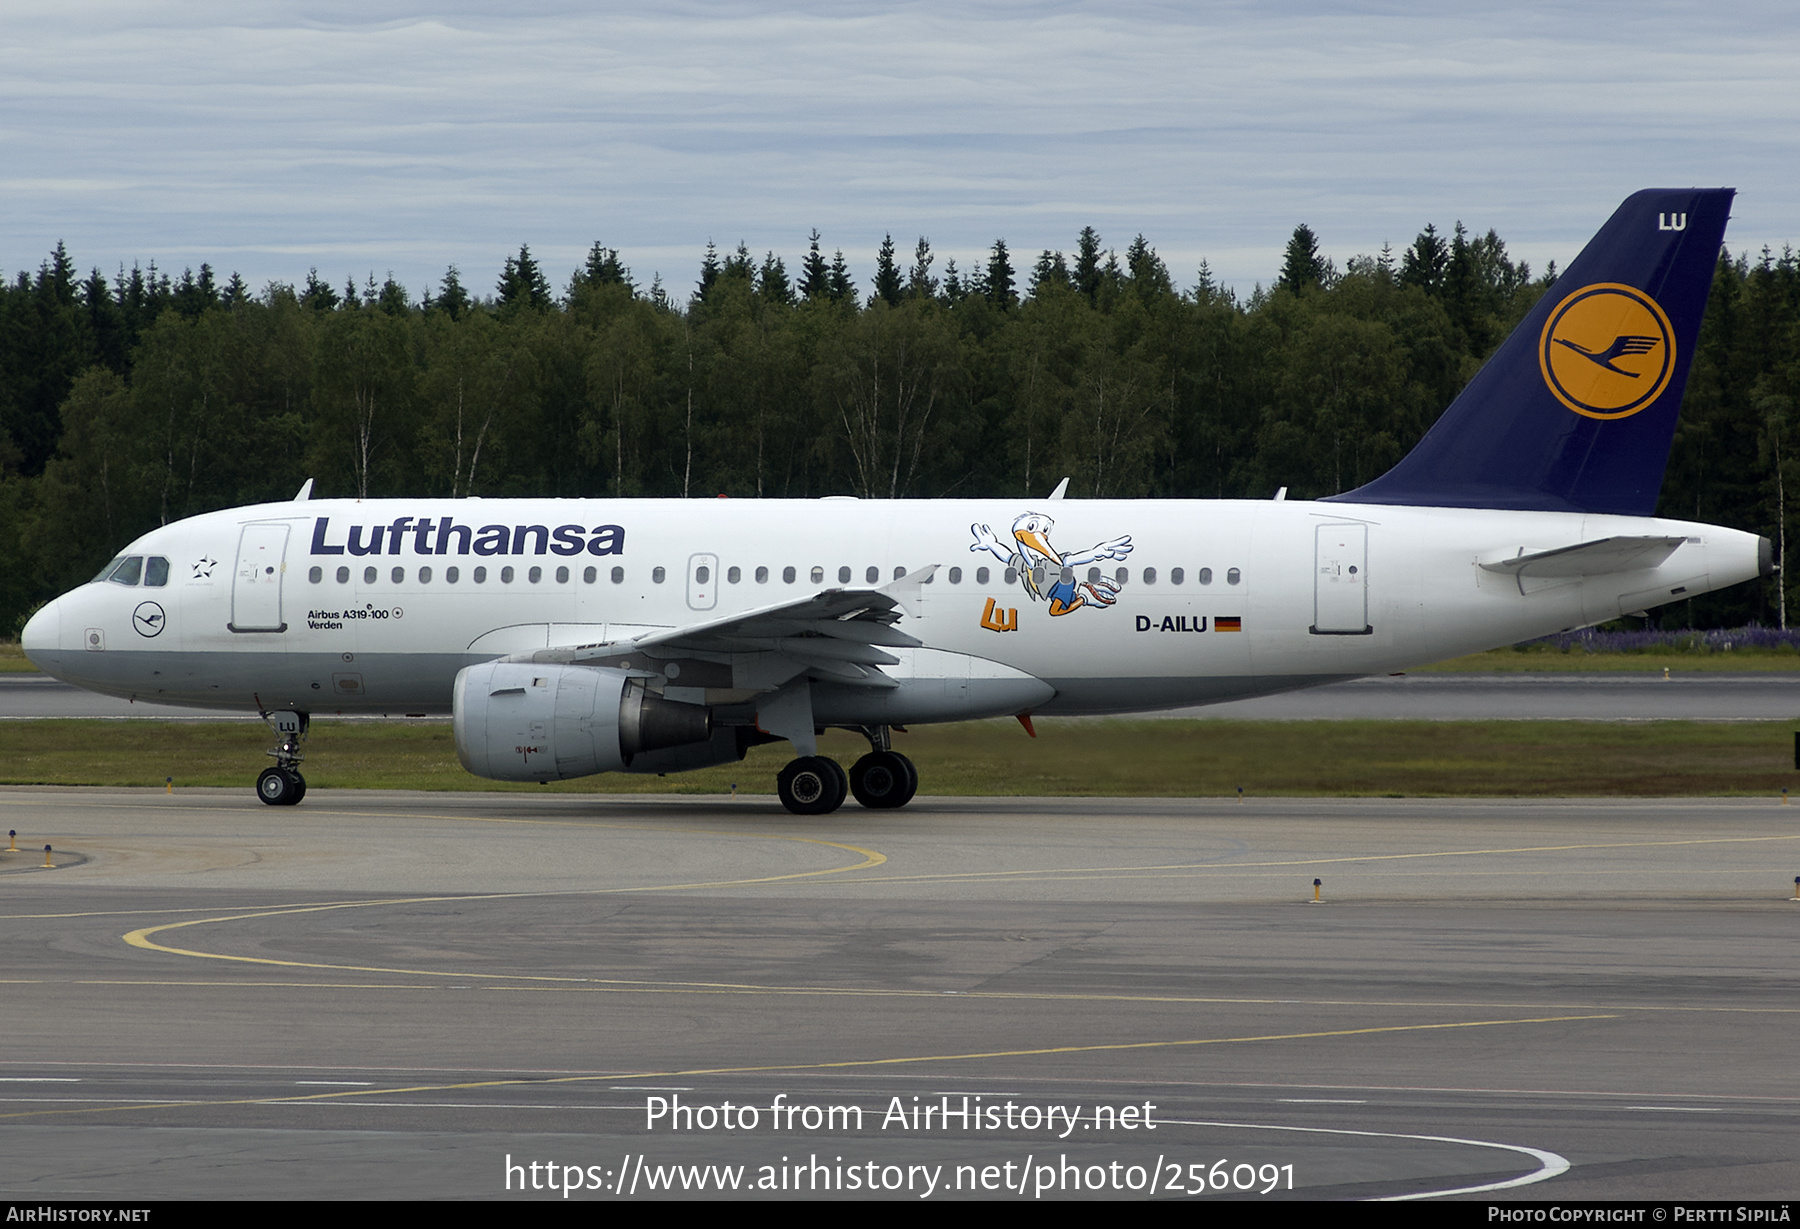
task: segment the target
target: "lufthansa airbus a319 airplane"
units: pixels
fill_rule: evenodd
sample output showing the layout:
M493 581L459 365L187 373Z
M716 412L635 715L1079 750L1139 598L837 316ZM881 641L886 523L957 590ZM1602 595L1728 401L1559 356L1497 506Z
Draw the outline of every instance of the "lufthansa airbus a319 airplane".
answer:
M776 778L782 803L798 814L830 813L851 793L866 807L904 806L919 784L913 764L889 746L892 728L993 716L1125 713L1237 699L1392 671L1607 620L1773 573L1770 541L1744 532L1652 517L1733 193L1720 190L1650 190L1630 196L1408 456L1368 486L1316 502L1099 500L1027 499L895 502L853 500L310 500L310 480L294 501L204 514L144 534L89 583L42 607L23 631L24 651L47 673L93 691L157 702L263 712L281 740L256 789L269 805L301 800L301 742L313 713L453 714L456 749L468 771L499 780L544 781L612 771L662 773L737 761L751 745L785 738L797 754ZM863 733L872 748L849 771L817 753L817 733L831 726Z

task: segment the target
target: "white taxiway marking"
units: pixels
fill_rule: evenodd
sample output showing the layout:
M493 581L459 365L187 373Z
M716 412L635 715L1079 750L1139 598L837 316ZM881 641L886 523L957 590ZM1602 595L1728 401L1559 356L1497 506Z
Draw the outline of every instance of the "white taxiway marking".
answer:
M1539 1168L1533 1172L1501 1182L1375 1198L1372 1202L1397 1202L1485 1192L1531 1185L1561 1175L1572 1167L1568 1160L1555 1153L1523 1146L1453 1137L1312 1127L1283 1126L1264 1124L1164 1119L1158 1125L1182 1125L1285 1132L1331 1134L1369 1138L1387 1138L1453 1144L1509 1151L1527 1155L1539 1162Z

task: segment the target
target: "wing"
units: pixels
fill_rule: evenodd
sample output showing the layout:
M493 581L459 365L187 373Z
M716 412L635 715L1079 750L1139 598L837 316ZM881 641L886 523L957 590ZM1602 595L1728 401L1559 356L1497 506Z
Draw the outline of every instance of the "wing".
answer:
M893 626L904 614L914 611L922 588L938 567L932 564L882 587L826 589L788 602L609 642L548 649L514 655L506 660L576 664L662 674L672 686L742 694L709 696L711 702L739 699L777 688L799 676L878 689L892 689L899 685L879 669L900 661L882 649L918 647L923 643Z

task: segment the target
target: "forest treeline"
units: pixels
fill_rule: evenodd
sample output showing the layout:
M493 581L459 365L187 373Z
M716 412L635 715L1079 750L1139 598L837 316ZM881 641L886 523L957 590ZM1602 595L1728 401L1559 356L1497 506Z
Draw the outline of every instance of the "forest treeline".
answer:
M598 245L558 294L526 247L508 261L492 295L472 294L455 268L420 299L392 280L333 288L317 276L252 292L237 275L134 269L82 277L64 247L0 288L0 635L14 635L36 605L86 578L121 546L152 526L216 508L288 497L310 476L319 495L1040 497L1068 475L1070 497L1269 497L1283 485L1298 499L1348 490L1384 472L1419 438L1553 279L1511 259L1498 235L1470 236L1459 223L1446 235L1428 226L1407 249L1331 263L1302 225L1270 287L1241 298L1216 284L1204 264L1185 293L1141 235L1121 256L1088 228L1070 250L1018 262L1000 240L979 268L940 264L923 238L908 256L884 242L866 288L813 243L794 271L778 255L708 249L692 293L640 286L615 250ZM1788 433L1800 391L1800 259L1764 252L1759 260L1722 253L1660 508L1664 513L1781 537L1786 488L1800 478ZM1777 621L1780 595L1772 580L1667 609L1665 624L1707 626Z

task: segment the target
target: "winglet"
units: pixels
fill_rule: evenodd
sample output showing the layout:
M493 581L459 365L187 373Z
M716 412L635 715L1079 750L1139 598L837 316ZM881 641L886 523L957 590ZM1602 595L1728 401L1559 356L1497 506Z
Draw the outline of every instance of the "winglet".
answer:
M1071 478L1065 476L1048 497L1049 500L1063 500Z
M294 498L294 502L304 502L309 500L314 486L314 479L308 478L298 492Z
M907 574L874 591L890 598L899 605L905 614L911 617L917 617L917 604L922 595L922 585L927 584L941 565L931 564Z

